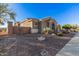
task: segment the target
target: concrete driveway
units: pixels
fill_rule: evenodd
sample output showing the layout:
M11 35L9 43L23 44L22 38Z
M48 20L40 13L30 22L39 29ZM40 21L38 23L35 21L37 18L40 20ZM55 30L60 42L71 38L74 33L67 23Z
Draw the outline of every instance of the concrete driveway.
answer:
M58 56L79 56L79 33L76 33L76 34L64 47L55 55Z

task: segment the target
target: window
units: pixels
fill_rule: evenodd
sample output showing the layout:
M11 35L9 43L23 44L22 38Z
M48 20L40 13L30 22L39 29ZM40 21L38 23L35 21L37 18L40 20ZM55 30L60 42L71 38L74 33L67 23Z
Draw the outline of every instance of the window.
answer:
M49 27L49 22L45 23L47 24L47 27Z
M38 22L35 22L34 25L38 25Z

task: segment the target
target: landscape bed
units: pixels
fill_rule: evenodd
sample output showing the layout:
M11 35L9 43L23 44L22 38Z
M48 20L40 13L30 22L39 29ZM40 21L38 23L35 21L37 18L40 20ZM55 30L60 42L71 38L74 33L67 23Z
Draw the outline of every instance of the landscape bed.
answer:
M4 51L6 52L1 52L0 50L0 55L7 56L55 56L65 45L66 44L68 43L75 34L76 33L69 33L71 34L66 34L63 36L49 35L45 37L45 40L41 41L37 39L39 37L43 35L41 34L32 34L18 35L4 36L6 37L2 36L4 37L0 37L0 47L3 46L2 49L6 50Z

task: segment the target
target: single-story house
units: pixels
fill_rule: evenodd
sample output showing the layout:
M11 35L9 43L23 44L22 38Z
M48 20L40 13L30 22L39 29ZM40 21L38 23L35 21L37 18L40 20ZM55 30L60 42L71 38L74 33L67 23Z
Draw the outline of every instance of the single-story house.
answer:
M14 26L12 26L12 24L10 23L8 24L8 28L12 30L13 29L13 32L15 32L15 33L19 31L19 32L23 32L24 33L28 32L29 33L28 31L30 31L30 33L41 33L43 29L47 28L47 27L51 28L52 30L54 30L55 33L57 29L56 28L57 28L57 23L56 20L50 17L46 17L46 18L41 19L40 21L39 19L36 18L28 18L21 22L17 22L14 24ZM14 27L14 28L11 28ZM31 28L29 29L29 28ZM28 29L28 30L27 29ZM26 31L27 30L27 31ZM10 31L9 31L10 32Z

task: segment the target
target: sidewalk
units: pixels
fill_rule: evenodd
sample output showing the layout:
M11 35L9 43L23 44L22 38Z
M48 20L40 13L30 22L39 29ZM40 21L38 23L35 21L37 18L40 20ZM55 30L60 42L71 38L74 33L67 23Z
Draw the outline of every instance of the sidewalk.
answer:
M57 56L79 56L79 33L75 33L77 34L64 46L65 47L61 49L56 55Z

